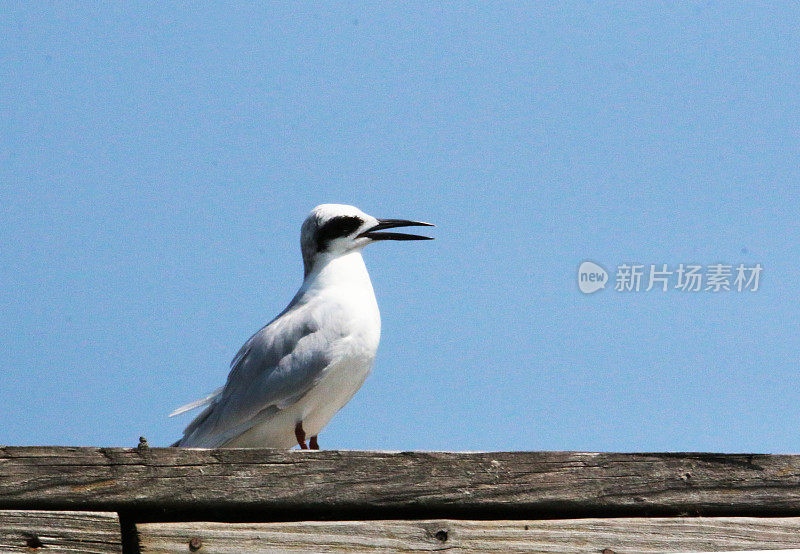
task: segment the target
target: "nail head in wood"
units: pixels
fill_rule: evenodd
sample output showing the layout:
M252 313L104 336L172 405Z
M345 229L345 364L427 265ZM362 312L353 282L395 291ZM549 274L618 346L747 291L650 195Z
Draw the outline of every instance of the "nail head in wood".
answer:
M27 548L38 549L44 547L44 545L37 535L30 535L26 540L25 544Z

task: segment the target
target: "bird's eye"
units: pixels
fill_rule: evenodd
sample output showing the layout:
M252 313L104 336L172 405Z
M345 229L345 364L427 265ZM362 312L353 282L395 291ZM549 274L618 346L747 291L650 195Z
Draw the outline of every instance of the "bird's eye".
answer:
M362 219L356 216L338 216L331 219L324 224L317 230L316 237L317 246L318 251L325 251L331 241L337 238L348 236L360 227L364 223Z

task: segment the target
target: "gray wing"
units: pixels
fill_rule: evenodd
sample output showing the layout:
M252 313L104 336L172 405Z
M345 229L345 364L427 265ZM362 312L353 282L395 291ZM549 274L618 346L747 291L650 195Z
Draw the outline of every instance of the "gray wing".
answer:
M248 429L268 413L282 409L296 402L312 388L332 362L330 344L333 338L321 330L310 317L312 306L305 305L293 310L288 309L274 320L251 337L234 357L226 385L201 414L184 430L184 437L173 446L217 447L223 445Z

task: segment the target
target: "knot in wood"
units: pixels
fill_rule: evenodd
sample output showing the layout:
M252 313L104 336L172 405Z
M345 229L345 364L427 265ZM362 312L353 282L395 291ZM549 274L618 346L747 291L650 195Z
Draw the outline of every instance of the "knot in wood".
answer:
M189 543L189 547L190 551L195 552L202 548L202 543L201 539L197 537L194 537L190 539Z
M448 540L448 531L444 529L440 529L435 533L434 537L438 540L442 542L444 542Z

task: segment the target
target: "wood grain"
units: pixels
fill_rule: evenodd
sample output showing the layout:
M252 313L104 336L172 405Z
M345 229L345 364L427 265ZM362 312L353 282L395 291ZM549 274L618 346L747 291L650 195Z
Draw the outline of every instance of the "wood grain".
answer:
M0 552L7 553L20 552L75 553L95 554L118 553L122 552L120 525L116 513L86 512L0 510Z
M771 549L800 547L800 518L622 518L616 519L541 520L537 521L395 520L280 523L158 523L142 524L137 527L142 553L188 552L190 540L195 547L202 546L201 553L280 552L428 552L432 551L513 553L518 552L571 553L602 552L607 548L619 554Z
M45 447L4 447L0 449L0 509L82 509L137 512L137 521L151 513L152 520L166 520L168 512L193 512L190 519L269 521L315 519L397 519L441 517L465 519L500 519L678 515L737 516L800 516L800 455L693 454L632 454L557 452L471 453L404 453L332 451L307 452L248 449L216 449L148 448L144 449Z

